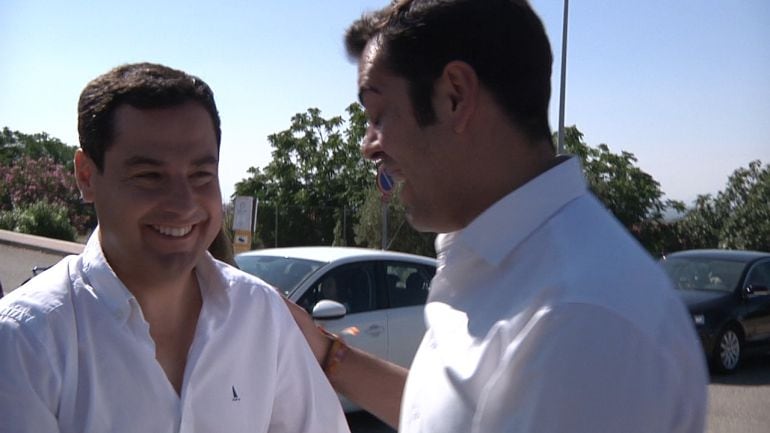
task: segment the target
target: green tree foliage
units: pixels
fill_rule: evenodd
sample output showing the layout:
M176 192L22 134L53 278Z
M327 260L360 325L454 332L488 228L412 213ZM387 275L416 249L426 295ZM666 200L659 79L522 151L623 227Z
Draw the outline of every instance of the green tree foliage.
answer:
M44 133L30 135L11 130L5 127L0 135L0 212L4 215L5 221L15 221L13 230L44 236L50 234L45 227L49 222L39 214L47 211L58 212L63 209L70 225L80 234L84 234L95 225L95 215L92 207L81 202L73 173L73 161L75 149ZM59 225L57 213L50 216L50 224ZM37 207L33 207L39 203L46 203ZM39 224L33 221L44 221ZM37 232L29 230L41 230Z
M678 239L677 245L671 251L685 249L708 248L717 248L720 244L719 240L723 225L724 215L718 210L715 198L710 194L706 194L697 196L692 208L687 210L684 217L675 223Z
M347 109L347 120L340 117L324 119L318 109L312 108L293 117L289 129L270 135L268 139L273 149L272 155L273 159L263 170L252 166L248 171L251 176L235 185L235 195L256 196L259 200L257 237L255 245L273 246L312 245L345 245L353 242L353 226L357 220L357 209L364 201L367 191L374 188L374 165L360 157L359 145L366 130L366 120L360 105L353 103ZM276 221L278 228L276 236Z
M748 167L736 169L729 178L725 189L715 196L702 195L697 198L694 206L677 225L683 248L722 248L770 251L770 163L763 166L761 161L757 160L750 162Z
M38 159L46 157L51 158L55 163L63 165L68 172L72 172L73 168L73 161L76 148L72 146L67 145L57 138L49 136L47 133L43 132L35 134L25 134L18 131L13 131L5 126L0 134L0 165L5 166L11 165L14 161L24 156L34 159Z
M46 201L39 201L18 207L10 211L0 212L0 229L9 230L24 233L33 234L41 236L69 241L76 241L76 235L75 230L70 221L67 208L60 204L53 204Z
M396 189L392 198L387 201L387 238L386 243L387 249L435 257L435 234L418 232L408 224L404 207L398 198L400 190ZM382 195L376 188L370 190L361 209L359 223L355 228L356 242L360 245L372 248L380 248L382 244L382 236L383 206Z
M378 248L382 246L382 229L381 194L375 186L376 169L373 163L362 159L360 145L367 127L366 119L361 106L355 102L347 108L347 118L335 117L325 120L318 109L312 109L294 116L290 128L267 137L273 148L273 161L263 169L252 167L248 170L250 177L236 184L235 195L255 196L259 199L257 234L251 246L256 248L277 246L308 245L348 245ZM433 234L419 233L406 224L403 207L399 202L396 194L390 202L388 220L388 249L434 256Z
M583 135L575 125L565 129L565 150L569 153L576 155L580 160L591 190L604 204L637 238L651 253L656 254L668 250L674 236L669 227L663 222L663 213L668 207L681 208L684 204L674 201L664 201L660 185L653 177L636 166L637 160L632 153L623 151L619 154L612 153L606 144L601 144L596 147L591 147L583 141Z

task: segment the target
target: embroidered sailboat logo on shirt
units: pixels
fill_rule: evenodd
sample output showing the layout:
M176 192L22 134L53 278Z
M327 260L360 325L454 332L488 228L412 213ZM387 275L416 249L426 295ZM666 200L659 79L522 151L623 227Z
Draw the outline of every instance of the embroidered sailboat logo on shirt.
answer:
M232 401L240 401L240 397L239 397L237 392L233 384L232 389L232 394L233 396Z

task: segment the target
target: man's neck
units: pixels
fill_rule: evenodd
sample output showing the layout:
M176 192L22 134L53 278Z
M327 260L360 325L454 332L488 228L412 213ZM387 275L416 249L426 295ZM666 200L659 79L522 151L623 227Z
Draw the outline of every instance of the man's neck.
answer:
M137 300L147 321L152 325L168 321L174 322L190 314L190 309L195 310L195 300L201 298L197 277L194 269L180 277L168 278L163 279L159 278L152 281L136 282L125 282L127 287ZM195 311L196 316L198 311Z
M483 143L479 146L474 147L487 146L481 153L490 157L474 159L470 157L466 158L466 169L473 173L483 173L483 175L475 176L466 179L465 188L457 188L458 215L463 215L465 219L459 219L461 227L465 227L479 215L499 200L546 171L560 162L545 145L533 145L532 148L516 152L509 143L496 146L492 143Z
M166 374L169 381L180 396L181 392L188 354L194 338L198 320L203 302L198 280L195 272L191 271L186 278L163 284L156 285L149 289L133 292L149 325L151 336L155 344L157 360Z

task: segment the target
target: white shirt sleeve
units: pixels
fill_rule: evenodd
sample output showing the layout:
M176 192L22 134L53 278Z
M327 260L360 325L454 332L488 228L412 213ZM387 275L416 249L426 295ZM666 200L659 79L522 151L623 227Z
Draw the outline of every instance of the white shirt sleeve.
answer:
M58 400L58 380L50 363L50 359L44 345L19 324L14 318L6 316L10 310L0 311L0 432L28 433L47 433L60 432L55 413Z
M569 433L608 432L640 433L657 432L702 432L704 414L698 411L706 390L681 384L677 368L681 368L670 355L661 351L653 336L644 335L620 316L596 306L573 304L537 314L517 339L509 345L493 378L486 386L473 422L473 432L481 433L510 432Z
M286 311L281 329L283 330L283 341L279 349L278 382L269 431L273 433L349 433L349 429L337 395L334 391L285 305L281 305Z

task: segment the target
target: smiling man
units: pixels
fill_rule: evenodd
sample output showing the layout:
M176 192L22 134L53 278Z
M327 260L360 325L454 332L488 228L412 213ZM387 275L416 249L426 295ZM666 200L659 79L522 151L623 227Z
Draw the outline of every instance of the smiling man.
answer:
M0 431L29 432L184 432L207 431L248 432L347 432L348 428L337 399L278 294L260 280L216 260L206 252L222 226L222 210L218 177L220 121L211 89L197 77L160 65L143 63L121 66L91 81L82 92L79 105L80 148L75 156L75 175L84 200L95 204L99 224L80 256L70 256L0 301Z
M328 368L330 380L339 392L403 432L440 433L553 432L696 433L703 431L706 407L706 372L691 320L664 272L589 191L577 159L555 154L548 119L552 55L541 21L525 0L397 0L378 12L366 15L351 25L345 38L349 55L358 62L360 99L369 120L361 151L400 183L402 200L411 224L420 230L437 232L438 267L425 308L427 330L409 371L344 346L336 337L318 332L301 310L294 310L317 356Z

